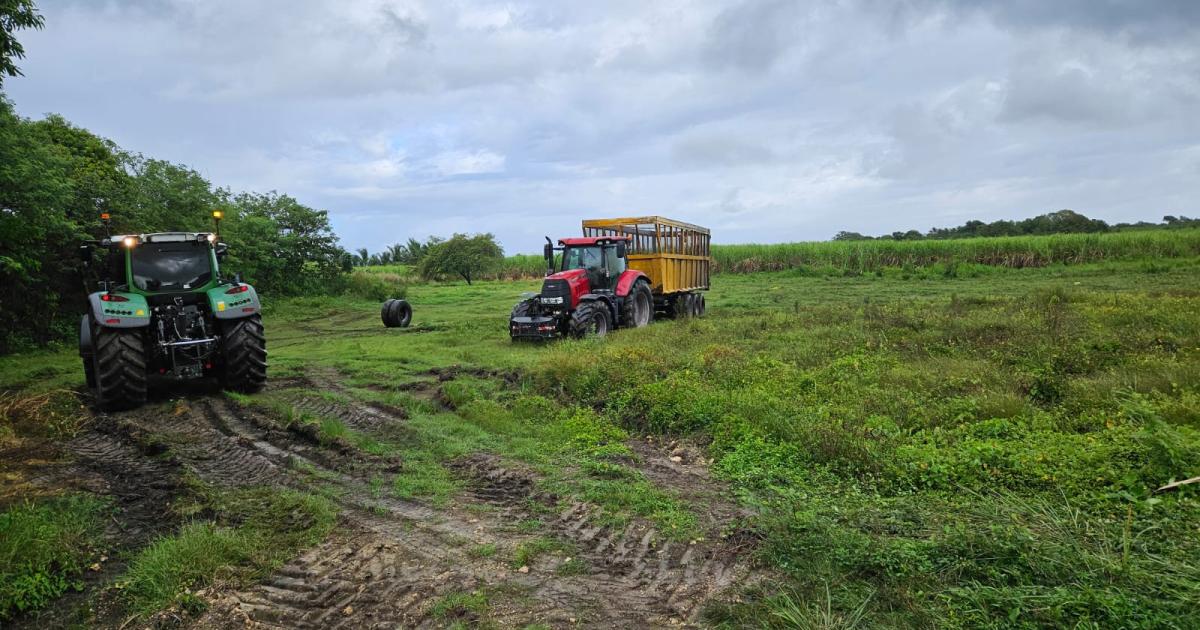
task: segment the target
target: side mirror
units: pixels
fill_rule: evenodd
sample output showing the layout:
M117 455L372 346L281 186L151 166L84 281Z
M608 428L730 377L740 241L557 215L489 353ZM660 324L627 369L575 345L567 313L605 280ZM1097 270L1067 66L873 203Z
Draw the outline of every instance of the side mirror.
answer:
M79 248L78 253L79 258L85 267L90 267L92 261L93 249L93 245L84 245Z
M547 243L543 249L543 257L548 261L553 259L554 252L552 244Z
M242 284L243 282L240 272L236 272L233 276L233 282L236 284Z
M214 246L215 256L220 260L224 259L227 254L228 250L228 244L219 242Z
M625 258L627 255L627 246L625 242L618 242L616 246L616 254L618 258Z

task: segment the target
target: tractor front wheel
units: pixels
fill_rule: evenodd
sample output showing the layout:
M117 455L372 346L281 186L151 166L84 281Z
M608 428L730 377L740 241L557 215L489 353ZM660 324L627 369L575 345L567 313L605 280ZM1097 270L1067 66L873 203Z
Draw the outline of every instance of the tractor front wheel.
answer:
M105 410L127 409L139 406L145 402L147 390L147 372L144 335L141 329L123 329L99 328L94 335L94 351L92 357L92 378L97 406Z
M266 381L267 356L264 332L260 316L256 314L245 318L223 322L223 332L221 342L222 368L221 373L222 386L226 389L242 392L253 392L262 388Z
M621 326L628 328L642 327L648 325L653 319L654 304L652 293L648 284L644 281L637 281L622 304L621 313Z
M577 338L594 337L603 339L611 328L611 318L607 307L602 302L583 302L571 316L570 329L572 337Z

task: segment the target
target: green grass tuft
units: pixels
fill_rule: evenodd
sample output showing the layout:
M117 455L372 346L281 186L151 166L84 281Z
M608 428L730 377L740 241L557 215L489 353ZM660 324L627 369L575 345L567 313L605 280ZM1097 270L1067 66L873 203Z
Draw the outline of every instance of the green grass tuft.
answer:
M67 495L59 497L29 501L10 507L0 514L0 620L9 618L17 613L39 609L68 590L81 588L79 578L90 558L97 552L109 507L106 501L90 495Z

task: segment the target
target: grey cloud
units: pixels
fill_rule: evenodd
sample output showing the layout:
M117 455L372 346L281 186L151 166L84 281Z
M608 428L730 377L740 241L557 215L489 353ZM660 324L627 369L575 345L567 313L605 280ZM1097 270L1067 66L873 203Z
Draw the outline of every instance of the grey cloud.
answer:
M938 225L968 218L995 219L1067 207L1115 220L1198 212L1200 150L1200 39L1194 2L976 2L943 0L796 2L610 0L603 3L365 0L89 2L41 0L48 28L26 34L25 76L4 83L9 96L26 116L54 111L133 150L191 165L219 184L239 189L282 190L329 211L345 245L376 248L409 237L476 229L496 232L509 252L534 250L543 233L575 233L583 216L635 212L675 214L714 228L719 242L826 238L842 229L873 233Z
M705 52L705 59L717 67L733 67L741 70L760 71L767 69L788 50L798 44L804 12L801 3L790 0L748 0L722 12L713 19Z

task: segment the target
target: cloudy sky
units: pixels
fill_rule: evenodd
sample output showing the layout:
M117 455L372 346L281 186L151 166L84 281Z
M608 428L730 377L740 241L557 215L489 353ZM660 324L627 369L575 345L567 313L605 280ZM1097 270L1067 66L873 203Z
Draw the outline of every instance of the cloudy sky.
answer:
M538 252L542 235L574 235L580 218L658 213L710 226L718 243L825 239L841 229L872 233L958 224L968 219L1020 218L1066 207L1113 221L1200 214L1200 2L1189 0L847 0L834 2L738 1L471 2L456 0L38 0L47 28L19 34L27 49L23 77L5 81L9 96L27 117L57 112L131 150L188 165L233 190L279 190L329 212L345 246L376 249L411 236L488 231L497 233L508 252Z

